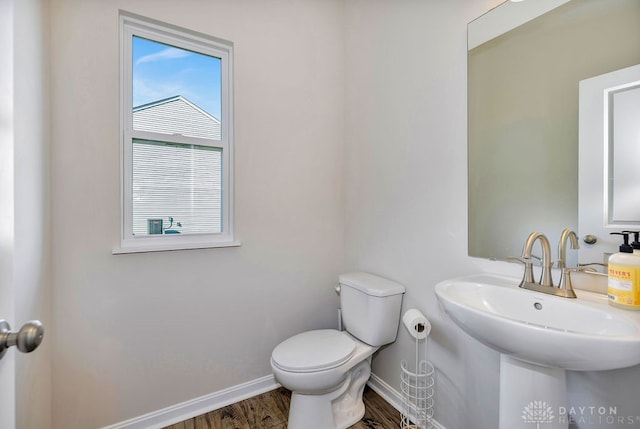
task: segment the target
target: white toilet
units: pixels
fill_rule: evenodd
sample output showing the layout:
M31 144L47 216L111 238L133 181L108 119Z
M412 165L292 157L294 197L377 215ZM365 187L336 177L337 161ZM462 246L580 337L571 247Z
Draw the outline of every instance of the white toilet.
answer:
M276 380L292 392L288 424L288 429L344 429L358 422L364 416L363 392L365 384L370 376L371 355L382 346L395 341L399 325L402 297L405 290L402 285L368 273L356 272L339 275L339 289L344 331L330 329L316 330L298 334L280 343L272 352L271 365Z

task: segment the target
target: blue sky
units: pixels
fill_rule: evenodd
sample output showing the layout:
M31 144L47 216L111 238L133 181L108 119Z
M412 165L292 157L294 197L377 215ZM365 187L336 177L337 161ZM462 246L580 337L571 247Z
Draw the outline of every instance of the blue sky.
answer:
M217 58L189 51L137 37L133 37L133 107L173 96L181 95L213 116L220 119L221 103L220 99L221 87L221 60Z

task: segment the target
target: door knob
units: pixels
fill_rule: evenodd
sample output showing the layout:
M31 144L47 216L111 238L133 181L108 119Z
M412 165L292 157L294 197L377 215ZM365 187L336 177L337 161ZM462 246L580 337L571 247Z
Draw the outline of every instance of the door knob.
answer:
M0 320L0 360L8 348L15 345L22 353L28 353L36 349L41 344L44 334L44 328L41 322L37 320L27 321L18 332L10 332L10 325L4 320Z

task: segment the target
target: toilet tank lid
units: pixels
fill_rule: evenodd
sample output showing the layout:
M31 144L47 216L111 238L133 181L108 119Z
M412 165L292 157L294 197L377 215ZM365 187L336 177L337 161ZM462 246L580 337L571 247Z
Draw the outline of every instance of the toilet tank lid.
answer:
M371 296L383 297L386 296L401 294L405 292L404 286L393 281L365 272L352 272L339 275L339 283L342 285L351 287Z

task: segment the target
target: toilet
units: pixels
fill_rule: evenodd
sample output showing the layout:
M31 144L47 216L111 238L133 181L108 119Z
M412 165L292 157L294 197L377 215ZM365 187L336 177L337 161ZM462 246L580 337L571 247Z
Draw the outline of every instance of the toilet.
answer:
M344 429L358 422L364 415L364 406L362 398L364 387L371 374L371 357L380 347L395 341L399 324L402 299L405 288L398 283L364 272L340 274L338 287L344 331L329 329L314 330L295 335L276 346L272 352L271 367L276 380L283 386L292 392L288 423L288 429Z

